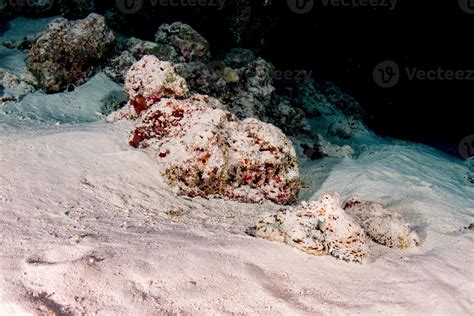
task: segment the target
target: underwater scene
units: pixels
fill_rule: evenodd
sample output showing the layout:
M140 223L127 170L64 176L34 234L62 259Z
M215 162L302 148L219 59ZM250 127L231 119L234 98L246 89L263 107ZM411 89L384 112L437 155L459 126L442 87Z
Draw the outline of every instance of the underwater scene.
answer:
M463 0L449 4L402 4L395 0L0 0L0 315L474 315L474 109L472 97L474 66L468 39L474 23L474 2Z

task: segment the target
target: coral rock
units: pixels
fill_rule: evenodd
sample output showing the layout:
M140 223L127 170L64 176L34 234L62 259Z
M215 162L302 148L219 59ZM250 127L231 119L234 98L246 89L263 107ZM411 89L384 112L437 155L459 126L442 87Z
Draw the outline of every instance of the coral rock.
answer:
M146 55L153 55L157 57L163 61L169 61L175 63L179 61L178 55L174 49L170 46L148 41L146 41L132 37L133 38L128 39L126 44L126 48L135 58L140 59Z
M232 111L241 117L248 117L263 118L271 103L272 94L275 90L273 83L273 74L274 66L261 58L258 58L257 60L247 65L242 76L245 77L241 90L239 89L231 104Z
M274 93L272 100L272 106L268 106L266 113L269 118L271 122L278 126L288 135L295 135L300 134L311 135L311 127L306 117L306 113L301 109L292 105L288 99L275 94Z
M340 196L336 193L331 193L321 196L317 201L313 201L309 203L304 202L296 208L291 210L281 210L274 214L268 215L259 221L256 228L256 236L270 240L284 242L298 249L313 255L331 255L337 258L348 261L361 262L368 253L365 234L360 225L344 212L340 205Z
M325 81L326 82L316 83L315 88L324 96L326 100L332 104L346 116L351 116L356 118L360 118L364 115L364 111L360 104L351 96L343 92L340 88L336 86L331 82Z
M292 203L296 198L300 188L299 174L295 152L291 142L278 128L254 119L240 120L226 109L218 100L206 96L196 95L186 100L162 99L151 107L140 119L130 138L130 145L137 147L151 147L157 150L156 158L163 168L165 178L184 195L208 197L213 196L245 202L260 202L266 199L282 204Z
M345 118L337 120L331 124L328 128L327 135L331 137L334 137L340 140L345 140L353 138L355 136L360 136L368 132L367 131L366 128L360 120L355 119L351 117L345 117Z
M147 41L132 37L128 39L120 39L116 48L118 51L114 57L110 59L104 71L111 79L119 83L124 83L127 73L131 66L146 55L155 55L159 60L164 61L176 62L179 60L177 55L173 48L166 45L158 44L154 42Z
M227 66L221 62L218 61L207 64L200 62L180 63L175 66L178 73L184 77L190 89L193 93L204 94L217 98L222 102L228 104L229 98L231 95L229 85L221 75L220 77L220 72Z
M223 62L233 68L241 68L257 60L257 58L255 54L251 50L240 48L232 48L226 55Z
M416 232L412 231L408 225L403 219L401 215L384 207L383 205L377 203L364 201L356 197L351 197L344 201L343 206L346 212L354 218L364 229L369 237L378 243L389 247L404 248L410 248L419 244L419 238Z
M155 36L155 41L161 44L168 45L174 49L180 57L181 62L204 61L204 62L208 60L210 56L209 45L206 39L203 37L189 25L180 22L176 22L170 25L164 24L160 26Z
M0 96L0 100L13 100L17 101L20 96L33 92L37 89L35 87L37 83L34 77L30 73L22 74L16 74L8 69L0 68L0 85L3 89L4 95Z
M208 64L207 66L201 63L193 63L185 65L178 65L177 70L187 81L192 91L196 93L210 95L229 105L230 109L234 113L240 118L247 118L251 117L265 120L268 108L270 107L272 95L275 90L273 86L273 65L260 58L253 60L242 52L243 56L235 55L237 54L234 49L225 59L232 65L240 68L234 68L221 61L214 61ZM249 51L248 55L254 54Z
M104 69L104 73L117 83L123 83L126 77L128 71L131 67L138 60L128 51L123 51L121 54L110 59L108 64L106 68Z
M137 117L142 111L147 110L150 105L156 103L159 99L167 97L180 98L188 97L189 92L185 80L176 73L174 68L170 62L160 61L156 56L150 55L146 55L139 61L132 66L128 72L125 82L125 91L128 93L130 101L129 102L130 107L134 112Z
M38 80L40 86L47 92L58 92L63 90L71 83L77 85L84 83L89 77L93 75L100 62L104 59L114 46L115 38L114 34L106 25L103 17L96 14L90 14L86 19L75 21L71 21L61 18L57 19L50 23L31 49L29 55L28 68Z

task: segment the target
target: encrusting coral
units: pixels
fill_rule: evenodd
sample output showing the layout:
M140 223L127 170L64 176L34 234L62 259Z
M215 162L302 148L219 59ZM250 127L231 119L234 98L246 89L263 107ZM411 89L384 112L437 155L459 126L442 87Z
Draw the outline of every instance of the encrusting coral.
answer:
M164 61L160 61L156 56L150 55L146 55L139 61L133 65L128 72L125 82L125 90L129 96L131 109L133 109L136 116L139 116L142 111L147 110L150 105L162 98L166 97L183 98L188 96L189 92L185 80L176 73L171 63Z
M291 143L278 128L254 119L240 120L215 99L199 95L195 95L186 100L163 99L151 107L141 118L131 135L130 144L136 147L152 147L157 150L156 159L163 168L165 176L171 184L179 189L180 193L190 196L216 196L244 202L259 202L266 199L282 204L294 202L299 190L299 176L295 153Z
M168 45L147 41L132 37L133 38L119 38L116 48L116 53L109 61L104 71L111 79L119 83L123 83L125 81L126 75L131 66L146 55L154 55L162 61L168 61L174 63L178 62L179 58L174 48Z
M129 144L135 147L156 149L156 158L167 181L181 193L189 196L218 197L245 202L260 202L266 199L281 204L289 204L296 200L300 187L299 173L295 151L291 142L279 128L252 118L241 120L217 99L203 95L196 94L189 97L186 82L176 74L172 65L168 62L163 62L154 56L144 56L141 60L133 65L127 75L125 89L129 96L128 108L113 117L114 119L127 118L138 118L137 124L131 134Z
M165 24L161 25L155 35L155 42L163 45L167 45L175 50L180 59L181 62L188 62L199 61L206 62L210 57L209 45L206 39L190 26L180 22L176 22L169 25Z
M418 245L420 241L416 232L412 231L409 226L404 220L400 214L386 208L382 205L378 203L364 201L357 197L350 197L343 202L343 209L358 222L370 238L376 242L385 246L405 249L414 247Z
M78 85L84 83L88 78L94 74L100 62L107 56L114 46L115 40L114 34L107 26L103 17L97 14L90 14L86 19L74 21L69 21L63 18L56 19L50 23L32 47L29 53L28 68L37 79L40 87L48 93L58 92L63 91L70 84Z

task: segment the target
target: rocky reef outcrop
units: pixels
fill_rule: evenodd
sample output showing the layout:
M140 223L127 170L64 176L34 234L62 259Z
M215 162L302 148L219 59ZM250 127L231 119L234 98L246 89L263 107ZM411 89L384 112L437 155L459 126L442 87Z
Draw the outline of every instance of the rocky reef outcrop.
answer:
M155 156L166 180L182 194L190 196L215 197L254 203L269 200L279 204L289 204L295 201L301 186L295 150L292 143L279 128L254 118L240 119L218 100L208 96L193 93L190 97L185 79L176 74L171 63L159 60L156 56L146 55L131 67L127 74L125 89L129 96L128 107L113 115L111 120L126 118L138 118L137 123L131 134L129 142L132 147L152 149L156 152Z
M326 156L335 157L353 157L357 155L356 147L360 139L369 133L362 121L363 111L355 100L330 83L314 81L309 73L301 71L288 77L282 75L282 70L276 70L273 65L249 49L235 48L220 52L215 56L211 56L208 41L189 25L179 22L161 25L155 35L155 41L148 41L113 33L105 24L105 18L96 14L92 14L83 20L73 21L58 19L51 23L41 35L5 44L29 52L29 69L36 78L37 86L50 93L71 89L83 83L100 69L117 83L124 83L129 69L145 55L155 56L161 63L170 63L164 68L174 67L173 74L167 79L173 81L173 75L183 79L190 94L201 94L216 98L240 119L254 118L277 126L298 145L297 153L302 153L312 160ZM147 97L137 95L130 104L139 112L148 108L144 101ZM165 97L169 88L165 88L160 97ZM136 115L130 112L122 115Z
M179 56L179 62L195 62L197 61L206 62L210 59L210 53L209 44L206 39L189 25L180 22L176 22L171 24L162 24L155 35L155 42L168 47L170 51L175 51L174 55Z
M116 82L124 82L129 67L145 55L154 55L162 61L168 61L173 65L177 74L184 78L191 94L201 94L213 97L228 106L230 111L240 119L253 118L275 125L301 145L304 153L309 153L308 158L315 159L325 156L340 157L353 157L356 153L351 147L357 138L366 135L368 131L362 121L363 110L355 100L330 83L314 81L309 73L302 71L287 78L270 63L249 49L236 48L211 56L207 40L189 25L179 22L161 25L155 35L155 42L146 41L135 38L124 40L104 71ZM318 147L324 153L320 156L313 154Z
M28 64L28 68L37 79L40 87L46 92L51 93L63 91L69 84L78 85L82 84L96 72L97 68L104 60L114 47L115 38L114 34L107 26L103 17L96 14L90 14L86 19L74 21L69 21L63 18L57 19L50 23L32 47L29 53Z
M240 118L254 117L277 126L283 130L287 135L300 139L310 147L334 147L330 150L326 150L326 156L351 157L355 151L347 147L351 145L359 138L369 133L362 120L364 113L360 105L352 98L330 83L326 82L320 83L312 79L308 73L302 72L302 78L290 78L286 80L281 80L272 64L257 56L250 50L239 48L234 48L227 53L207 64L201 62L185 63L176 64L176 71L185 78L191 91L197 93L213 96L229 106L230 110ZM344 147L336 150L335 146Z
M117 43L114 56L110 59L105 68L104 71L113 81L120 83L124 83L128 71L132 65L146 55L153 55L164 61L168 61L174 63L178 63L178 56L175 50L171 46L160 44L154 42L142 40L134 37L129 38L119 38L118 43Z

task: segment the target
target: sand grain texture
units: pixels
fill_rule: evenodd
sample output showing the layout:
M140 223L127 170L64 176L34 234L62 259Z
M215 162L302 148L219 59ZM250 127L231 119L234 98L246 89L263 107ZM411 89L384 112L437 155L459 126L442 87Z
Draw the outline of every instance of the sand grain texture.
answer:
M423 239L421 246L407 251L371 245L374 254L364 265L347 263L330 257L310 256L283 244L253 238L243 233L262 212L276 210L277 206L270 203L261 205L178 197L162 182L151 155L126 145L130 122L111 124L99 123L32 132L14 130L0 135L0 248L0 314L58 313L114 315L171 313L190 314L310 314L385 313L396 314L469 315L473 309L474 288L472 243L474 239L473 230L462 230L463 224L472 222L473 188L462 182L463 167L427 148L409 145L385 146L355 160L334 160L330 158L302 164L302 174L312 175L302 196L335 190L343 196L356 195L389 204L417 227ZM332 165L332 172L324 167Z

